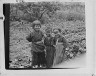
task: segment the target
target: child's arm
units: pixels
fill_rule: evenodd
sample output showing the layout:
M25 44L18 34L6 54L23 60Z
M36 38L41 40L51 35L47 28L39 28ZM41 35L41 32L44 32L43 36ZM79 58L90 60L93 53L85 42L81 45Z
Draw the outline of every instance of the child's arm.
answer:
M69 45L66 39L63 37L62 40L62 42L65 48L68 50L68 45Z
M30 42L32 42L32 33L31 33L25 38Z
M43 36L42 39L43 44L46 37L46 35L43 31L42 34Z

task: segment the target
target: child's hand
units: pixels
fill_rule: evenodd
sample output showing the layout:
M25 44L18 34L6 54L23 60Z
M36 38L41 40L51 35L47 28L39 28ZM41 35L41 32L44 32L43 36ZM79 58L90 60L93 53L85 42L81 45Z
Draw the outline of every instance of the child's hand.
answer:
M61 44L62 45L64 43L59 42L56 44Z
M63 45L63 43L61 42L56 42L56 45Z
M55 37L55 34L53 33L50 35L53 37Z
M56 48L58 46L54 45L52 45Z
M69 50L68 46L65 50Z
M46 33L45 35L44 33L44 37L47 37Z
M37 43L38 44L43 42L41 41L39 41L35 43Z

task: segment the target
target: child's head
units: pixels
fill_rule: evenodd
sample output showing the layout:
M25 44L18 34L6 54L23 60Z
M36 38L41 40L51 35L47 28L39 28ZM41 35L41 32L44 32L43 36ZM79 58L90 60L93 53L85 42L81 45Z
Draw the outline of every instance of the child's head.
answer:
M46 31L46 36L49 37L51 36L51 31L49 30Z
M50 33L46 33L46 36L49 37L52 35Z
M60 28L56 28L54 29L53 30L54 34L58 34L61 33L61 29Z
M47 37L50 37L52 32L52 28L48 27L47 27L46 31L45 29Z
M61 29L59 28L55 28L54 30L53 28L53 33L57 36L59 36L61 32Z
M40 30L41 26L41 22L38 20L36 20L33 22L33 26L32 26L35 31L36 29L36 31Z

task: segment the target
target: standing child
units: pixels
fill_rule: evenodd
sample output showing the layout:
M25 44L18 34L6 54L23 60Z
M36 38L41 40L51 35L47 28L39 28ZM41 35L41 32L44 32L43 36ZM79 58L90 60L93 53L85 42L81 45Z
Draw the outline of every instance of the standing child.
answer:
M54 65L58 64L63 61L64 56L65 52L66 49L68 45L66 40L61 34L61 29L57 28L56 27L53 31L55 35L56 45L56 52L54 61Z
M54 56L55 52L55 47L54 46L56 42L55 41L54 37L52 37L51 32L51 30L47 30L46 33L47 36L46 36L44 40L44 44L46 47L46 58L47 68L51 68L53 65Z
M32 56L32 67L34 68L35 66L35 68L44 66L46 64L45 53L44 49L46 48L44 46L42 40L44 36L41 30L40 31L41 25L41 24L39 20L37 20L33 22L33 27L32 25L33 29L33 33L32 31L27 37L27 40L30 42L32 42L31 52Z

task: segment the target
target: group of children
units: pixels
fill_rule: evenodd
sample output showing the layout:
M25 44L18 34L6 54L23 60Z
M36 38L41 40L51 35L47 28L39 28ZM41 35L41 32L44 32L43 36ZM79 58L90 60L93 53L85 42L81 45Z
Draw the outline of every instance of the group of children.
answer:
M45 34L40 30L41 26L41 24L39 20L35 20L37 21L34 21L32 25L33 30L34 31L30 33L26 38L29 42L32 42L31 50L32 58L32 68L50 68L55 64L56 64L57 61L59 56L57 55L62 55L63 57L63 55L65 51L63 51L67 48L67 44L68 45L66 40L61 34L61 29L58 28L46 30L46 34Z

